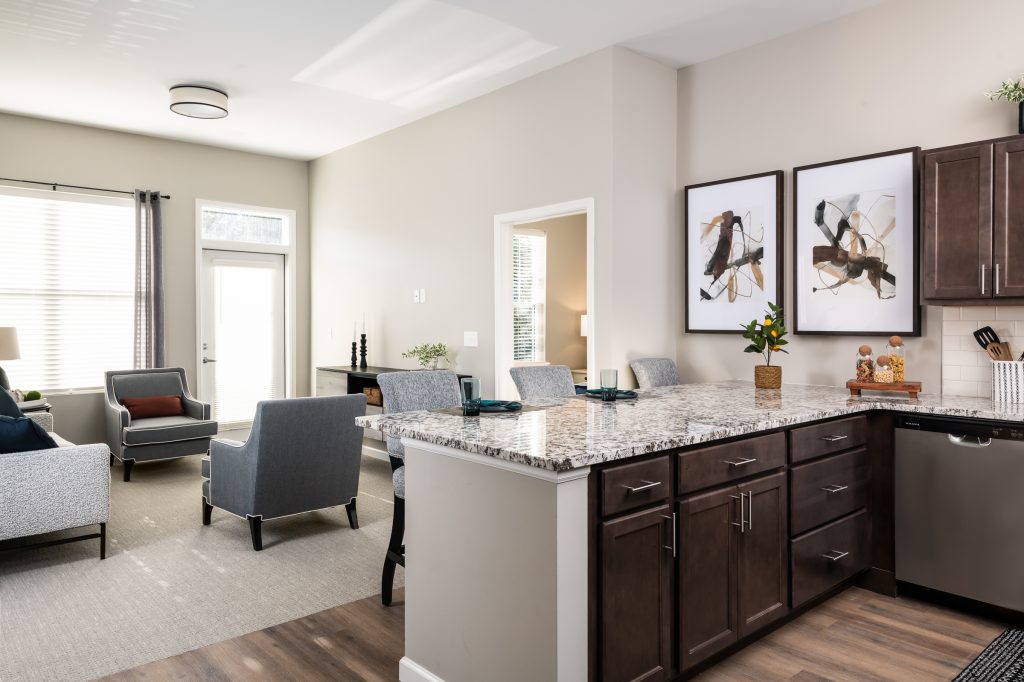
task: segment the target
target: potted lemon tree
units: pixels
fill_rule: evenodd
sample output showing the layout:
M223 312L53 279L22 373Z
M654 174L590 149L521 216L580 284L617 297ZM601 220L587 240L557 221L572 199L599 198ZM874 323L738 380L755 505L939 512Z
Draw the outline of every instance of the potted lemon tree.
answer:
M756 388L764 388L777 389L781 387L782 379L782 366L771 364L772 353L788 353L784 346L788 344L784 337L788 334L784 326L781 306L768 302L769 309L761 320L755 319L746 325L740 325L744 328L743 337L751 342L743 352L763 354L765 361L765 365L756 365L754 369L754 382Z

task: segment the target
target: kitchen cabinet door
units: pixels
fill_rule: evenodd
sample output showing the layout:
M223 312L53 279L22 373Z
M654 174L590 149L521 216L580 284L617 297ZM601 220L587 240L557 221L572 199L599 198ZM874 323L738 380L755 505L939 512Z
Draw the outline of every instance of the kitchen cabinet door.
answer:
M679 528L680 642L680 666L684 670L731 645L738 637L735 581L736 577L736 539L740 531L740 501L736 485L685 498L678 505Z
M669 679L672 663L671 640L674 600L672 592L673 552L676 540L673 536L674 525L670 506L668 504L601 524L601 679L607 682L626 682L635 681L656 682Z
M737 578L738 635L741 639L788 613L788 519L787 474L781 473L756 479L738 486L746 507L744 532L738 538L736 558Z
M996 297L1024 297L1024 137L994 145L994 222L995 280L993 292Z
M923 157L922 256L922 298L927 299L991 299L994 294L993 264L992 181L993 146L990 142L925 153Z

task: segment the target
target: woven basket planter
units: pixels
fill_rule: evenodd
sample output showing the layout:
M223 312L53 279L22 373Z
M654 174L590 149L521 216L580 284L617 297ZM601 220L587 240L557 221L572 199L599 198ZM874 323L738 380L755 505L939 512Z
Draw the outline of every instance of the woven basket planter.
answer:
M777 389L781 388L782 378L782 370L781 366L758 365L754 367L754 382L756 388Z

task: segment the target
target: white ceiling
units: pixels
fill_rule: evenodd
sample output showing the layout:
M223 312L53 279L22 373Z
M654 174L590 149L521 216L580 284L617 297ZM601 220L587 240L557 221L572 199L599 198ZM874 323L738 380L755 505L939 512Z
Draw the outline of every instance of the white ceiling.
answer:
M621 44L677 67L695 63L871 6L881 0L463 0L0 0L0 111L28 115L303 159L315 158L610 45ZM213 85L230 93L230 117L212 121L183 118L168 111L168 87L184 83Z

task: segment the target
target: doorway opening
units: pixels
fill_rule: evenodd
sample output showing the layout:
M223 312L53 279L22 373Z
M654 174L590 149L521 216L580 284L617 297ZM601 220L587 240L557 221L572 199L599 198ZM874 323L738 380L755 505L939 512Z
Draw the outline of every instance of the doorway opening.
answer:
M594 200L588 198L495 216L495 395L500 399L514 399L519 397L508 371L515 366L548 364L566 365L572 370L574 382L580 389L595 385L593 375L596 353L594 286L595 278L595 246Z
M197 389L200 399L211 404L212 417L219 422L221 430L244 429L251 425L258 401L295 396L294 353L294 212L201 201L197 203Z

